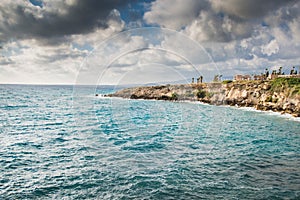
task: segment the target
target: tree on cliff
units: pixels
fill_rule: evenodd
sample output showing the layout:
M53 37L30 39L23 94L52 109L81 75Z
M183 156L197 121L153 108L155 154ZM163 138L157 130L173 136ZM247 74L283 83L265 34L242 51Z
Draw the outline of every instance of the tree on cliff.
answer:
M213 81L213 82L217 82L221 81L221 79L222 75L215 75Z

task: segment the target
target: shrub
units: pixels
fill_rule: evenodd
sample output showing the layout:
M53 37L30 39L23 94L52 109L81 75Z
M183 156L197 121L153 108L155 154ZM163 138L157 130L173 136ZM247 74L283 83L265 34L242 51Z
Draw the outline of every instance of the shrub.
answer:
M226 80L222 81L223 84L227 84L233 82L232 80Z
M197 97L200 98L204 98L206 96L206 92L202 90L199 89L196 94Z
M292 93L291 93L292 95L299 94L300 94L300 78L285 78L281 77L279 78L273 79L271 82L271 91L275 92L273 91L279 92L283 91L287 89L291 89Z
M210 98L215 94L212 92L206 92L206 96Z
M174 93L172 93L171 99L174 100L178 100L178 95L175 91Z
M279 89L283 87L287 87L288 85L288 87L299 86L300 84L300 78L276 78L271 81L271 89L274 90Z

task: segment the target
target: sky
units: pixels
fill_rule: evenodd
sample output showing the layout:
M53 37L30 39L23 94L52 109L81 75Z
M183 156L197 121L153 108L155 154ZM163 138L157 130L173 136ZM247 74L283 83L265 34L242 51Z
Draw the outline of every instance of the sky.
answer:
M6 0L0 3L0 83L8 84L142 84L157 82L163 82L190 81L192 77L204 75L204 80L209 81L215 74L222 74L224 79L229 78L236 74L260 74L267 68L271 70L278 69L281 65L287 74L293 66L300 67L300 0L150 0L49 0Z

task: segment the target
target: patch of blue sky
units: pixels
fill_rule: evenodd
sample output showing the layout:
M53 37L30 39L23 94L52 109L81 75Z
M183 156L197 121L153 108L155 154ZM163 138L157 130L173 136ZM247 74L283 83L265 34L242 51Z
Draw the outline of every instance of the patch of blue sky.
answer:
M134 22L141 23L140 25L143 27L152 27L152 25L147 24L143 19L144 14L147 10L148 5L151 5L149 4L155 0L145 0L143 1L136 1L127 5L128 6L123 7L118 9L121 15L121 19L128 25L130 24L134 24ZM132 27L128 27L129 29Z
M281 27L279 28L285 32L289 32L290 30L290 28L287 23L280 23L279 27Z
M269 25L264 21L262 21L261 24L261 26L265 27L269 27Z
M225 17L225 14L223 12L219 12L217 15L218 17L223 18Z
M90 44L86 43L82 45L81 45L77 43L72 43L72 47L81 51L87 50L88 51L92 51L94 49Z
M42 0L29 0L32 5L41 7L42 8L43 7L43 3Z
M18 55L22 53L22 48L30 48L26 46L14 46L16 47L12 47L6 48L1 50L1 55L7 57L13 56L14 55Z

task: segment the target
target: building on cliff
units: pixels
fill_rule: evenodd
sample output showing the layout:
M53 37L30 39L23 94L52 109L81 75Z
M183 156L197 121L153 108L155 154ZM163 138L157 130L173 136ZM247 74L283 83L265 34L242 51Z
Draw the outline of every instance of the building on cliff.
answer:
M294 74L290 75L279 75L276 77L289 78L300 78L300 74Z
M250 80L251 80L251 76L249 75L235 75L234 77L234 81Z
M234 81L238 81L253 80L271 80L279 77L286 78L300 78L300 65L299 67L299 71L298 73L294 66L290 72L291 73L287 75L286 76L282 70L282 67L279 67L278 72L277 70L273 70L272 73L269 73L269 71L266 67L265 73L261 73L261 75L255 75L257 74L250 76L252 75L235 75L234 77Z

